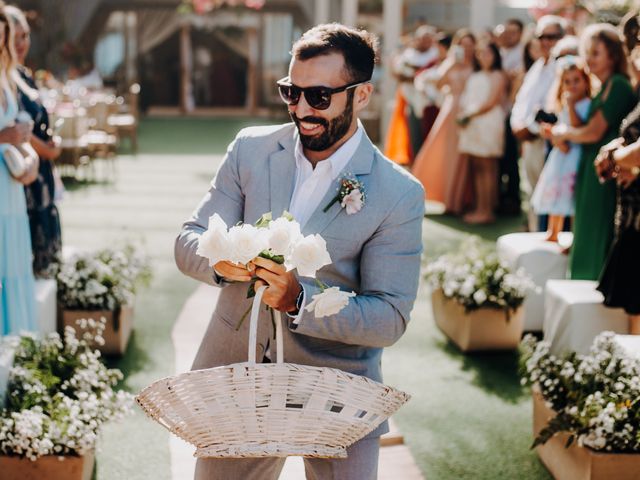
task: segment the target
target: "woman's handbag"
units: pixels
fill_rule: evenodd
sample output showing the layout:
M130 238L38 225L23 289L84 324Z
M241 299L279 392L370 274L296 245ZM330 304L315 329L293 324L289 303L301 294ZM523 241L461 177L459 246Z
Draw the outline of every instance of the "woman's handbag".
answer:
M261 300L265 287L261 287L254 298L249 329L248 361L225 366L193 371L159 380L144 389L136 398L137 402L150 417L178 436L196 447L195 457L280 457L294 455L310 457L343 458L347 456L346 448L372 431L392 414L411 397L407 394L364 377L331 368L283 363L283 340L280 314L275 310L277 363L256 363L257 326Z

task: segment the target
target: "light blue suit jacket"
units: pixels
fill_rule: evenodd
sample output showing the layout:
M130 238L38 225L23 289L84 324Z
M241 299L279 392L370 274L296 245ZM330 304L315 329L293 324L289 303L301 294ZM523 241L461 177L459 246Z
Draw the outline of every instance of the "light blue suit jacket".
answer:
M291 363L332 367L380 381L382 348L394 344L405 331L417 292L422 248L422 222L424 214L424 192L420 183L407 172L384 157L365 135L343 172L354 174L364 185L367 200L360 211L349 216L337 201L326 213L322 211L335 195L342 175L336 179L303 229L304 234L318 233L325 239L333 263L322 268L316 276L325 283L357 294L337 315L315 319L313 313L303 311L297 328L288 318L289 328L284 328L284 360ZM199 237L206 229L209 217L217 212L229 226L239 222L252 223L269 210L277 219L289 206L295 184L296 170L294 151L297 132L293 123L275 126L249 128L241 131L229 147L224 160L210 188L191 218L184 224L175 244L176 263L182 272L206 283L223 287L214 313L193 365L194 370L247 361L248 320L237 333L234 328L252 301L246 298L247 284L218 282L207 260L196 255ZM257 358L262 358L273 334L267 311L263 311L259 329ZM319 290L313 279L299 277L308 302ZM371 435L385 433L385 423ZM276 344L271 342L272 355Z

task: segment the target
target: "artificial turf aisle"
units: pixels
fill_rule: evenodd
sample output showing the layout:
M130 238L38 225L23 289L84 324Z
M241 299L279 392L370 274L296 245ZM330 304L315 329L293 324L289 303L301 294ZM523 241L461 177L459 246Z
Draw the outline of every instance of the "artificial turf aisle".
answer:
M134 392L157 379L173 373L173 352L170 335L173 322L196 283L180 274L173 263L173 241L181 223L190 213L203 195L228 143L242 126L256 124L252 120L206 119L147 119L142 121L139 134L140 151L137 156L121 155L117 162L117 177L110 183L71 183L61 206L64 245L80 247L101 247L128 240L142 241L153 262L154 276L152 285L138 296L133 336L128 351L122 359L110 362L125 372L125 387ZM396 420L427 479L545 479L549 477L528 447L531 440L530 394L519 387L514 354L463 356L447 343L433 324L427 289L422 285L408 332L398 344L386 350L383 363L387 382L410 392L414 398L396 415ZM145 418L136 408L136 414L122 423L108 426L100 444L96 477L101 480L164 480L170 478L168 435L163 429ZM453 219L433 217L423 223L426 259L456 247L467 231L480 234L490 242L501 233L517 230L520 220L503 221L496 226L468 229Z

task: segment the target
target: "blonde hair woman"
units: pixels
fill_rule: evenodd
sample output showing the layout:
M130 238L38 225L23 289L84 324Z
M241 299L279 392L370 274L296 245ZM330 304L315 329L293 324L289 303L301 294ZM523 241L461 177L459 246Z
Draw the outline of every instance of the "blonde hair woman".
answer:
M31 263L31 243L23 184L31 183L37 174L37 163L28 166L27 173L17 178L12 177L4 161L4 152L10 144L18 145L30 140L31 124L14 125L18 110L12 73L15 64L13 50L13 31L4 11L0 9L0 153L3 157L0 163L0 229L3 233L3 240L0 244L0 280L2 287L0 298L0 336L18 333L23 330L36 331L36 322L34 296L34 281Z

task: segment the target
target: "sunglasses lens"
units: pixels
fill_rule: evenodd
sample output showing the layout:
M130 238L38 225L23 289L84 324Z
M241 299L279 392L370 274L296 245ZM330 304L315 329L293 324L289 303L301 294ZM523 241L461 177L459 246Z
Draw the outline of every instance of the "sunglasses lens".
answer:
M301 93L300 89L294 86L290 85L279 85L279 92L281 97L286 104L294 105L298 103Z
M319 110L323 110L327 109L330 105L331 101L331 91L323 87L313 87L305 90L305 98L308 104L313 108Z

